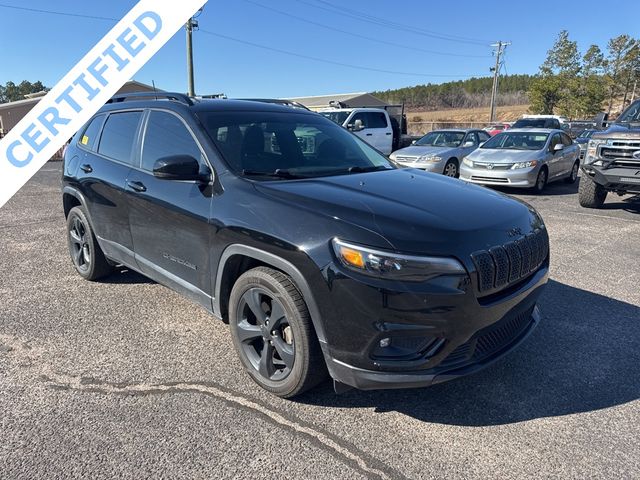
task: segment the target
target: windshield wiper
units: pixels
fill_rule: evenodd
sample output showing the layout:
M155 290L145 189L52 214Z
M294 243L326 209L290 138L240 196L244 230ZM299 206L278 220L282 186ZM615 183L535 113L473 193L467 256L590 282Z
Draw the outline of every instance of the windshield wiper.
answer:
M388 170L392 169L392 168L382 165L375 166L370 166L365 167L359 166L353 166L348 168L347 171L350 173L364 173L383 170Z
M267 171L262 171L247 169L243 169L241 173L245 176L262 176L289 179L293 179L308 178L302 175L292 173L288 170L284 169L277 169L274 171L269 172Z

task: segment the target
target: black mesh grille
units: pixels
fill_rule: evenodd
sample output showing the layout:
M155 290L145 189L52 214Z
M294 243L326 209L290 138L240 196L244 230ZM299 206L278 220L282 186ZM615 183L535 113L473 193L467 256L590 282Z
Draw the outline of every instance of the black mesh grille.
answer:
M515 242L511 242L502 246L497 246L485 251L474 252L471 256L478 273L478 291L483 292L500 288L520 280L538 269L546 260L549 252L548 237L545 229L540 229L535 232L526 236Z
M521 314L510 318L504 319L478 332L468 341L460 345L449 354L439 365L442 367L458 367L473 362L478 362L490 357L509 345L522 335L529 326L532 320L531 318L532 310L530 309Z

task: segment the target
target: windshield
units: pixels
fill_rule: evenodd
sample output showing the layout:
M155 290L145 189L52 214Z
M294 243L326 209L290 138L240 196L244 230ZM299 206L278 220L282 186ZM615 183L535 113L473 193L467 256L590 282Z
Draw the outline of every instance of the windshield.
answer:
M341 111L338 111L334 112L323 112L320 114L327 118L339 125L343 125L350 113L351 112Z
M544 148L549 134L543 133L511 132L502 132L493 137L483 144L481 148L484 149L500 149L523 150L540 150Z
M595 130L585 130L579 134L577 138L589 138L593 135L594 131Z
M625 110L616 121L618 123L631 123L640 122L640 101L637 101Z
M351 133L318 115L296 113L267 112L201 112L197 115L231 169L239 175L264 179L283 178L306 178L396 168L387 158Z
M434 131L427 134L418 140L414 145L425 146L459 147L465 135L465 132L449 131Z

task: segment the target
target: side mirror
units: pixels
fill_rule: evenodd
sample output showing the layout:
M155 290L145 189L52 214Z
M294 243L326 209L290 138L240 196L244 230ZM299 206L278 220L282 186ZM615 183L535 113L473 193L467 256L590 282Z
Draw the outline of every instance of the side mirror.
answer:
M361 119L356 119L353 123L348 126L348 129L354 132L358 132L364 130L365 128L363 123Z
M200 173L200 164L196 159L188 155L173 155L175 156L162 157L155 162L153 169L153 175L157 178L166 180L185 181L201 181L205 180L205 176Z
M480 144L479 142L478 148L482 147L486 142L481 142Z
M564 145L561 143L557 143L559 144L554 145L553 149L551 150L555 153L560 151L564 149Z
M411 143L411 145L415 145L417 142L417 140L412 140Z
M470 140L463 144L463 148L470 148L475 146L475 142L474 142Z

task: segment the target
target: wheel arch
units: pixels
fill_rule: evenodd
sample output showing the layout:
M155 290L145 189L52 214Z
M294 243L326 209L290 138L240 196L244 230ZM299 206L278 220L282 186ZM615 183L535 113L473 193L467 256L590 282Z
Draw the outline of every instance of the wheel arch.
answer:
M265 266L273 268L282 272L289 276L300 292L308 308L317 337L322 346L327 342L321 319L320 311L307 281L297 267L287 260L270 252L242 244L232 244L225 249L220 259L215 279L213 307L215 315L225 320L228 313L228 300L232 287L238 277L247 270L260 266Z

